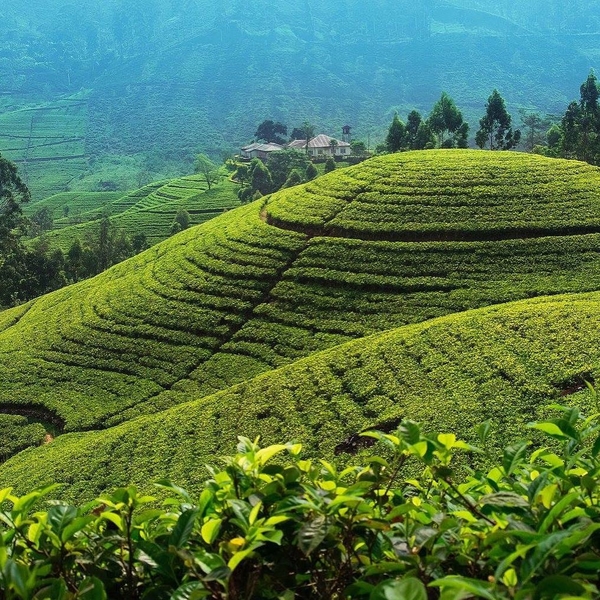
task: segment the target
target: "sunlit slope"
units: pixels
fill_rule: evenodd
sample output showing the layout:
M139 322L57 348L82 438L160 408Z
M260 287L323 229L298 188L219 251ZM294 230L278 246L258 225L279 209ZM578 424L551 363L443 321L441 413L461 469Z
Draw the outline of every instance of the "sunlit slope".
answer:
M410 418L423 422L427 428L452 432L475 441L475 426L489 418L492 426L491 444L499 448L516 437L553 402L578 402L589 413L595 409L587 392L579 392L584 380L595 381L600 369L600 349L597 340L600 329L600 293L529 300L457 314L376 335L331 349L200 400L190 402L155 415L145 416L104 431L63 435L47 446L24 452L0 467L0 486L12 485L23 491L50 480L67 484L61 495L90 498L104 489L131 481L149 490L153 481L166 476L192 489L198 484L204 464L232 450L238 435L261 436L264 443L291 440L303 442L308 451L330 459L336 452L356 450L356 433L373 426L393 426L399 419Z
M144 233L149 244L153 245L164 240L171 235L171 227L179 210L187 210L192 225L200 224L227 210L239 206L239 201L236 194L238 187L229 181L225 181L210 190L199 176L190 176L171 180L166 182L150 184L128 194L121 195L105 205L99 205L84 212L58 220L54 231L45 234L53 244L66 252L77 237L81 240L98 235L99 219L104 214L110 215L112 225L132 236Z
M433 151L401 154L374 159L273 196L229 212L173 238L95 278L3 314L0 325L0 402L9 413L16 406L36 407L41 421L57 422L67 431L103 427L207 395L318 351L374 333L481 306L547 294L600 290L600 170L583 164L512 153ZM412 241L403 241L408 230Z

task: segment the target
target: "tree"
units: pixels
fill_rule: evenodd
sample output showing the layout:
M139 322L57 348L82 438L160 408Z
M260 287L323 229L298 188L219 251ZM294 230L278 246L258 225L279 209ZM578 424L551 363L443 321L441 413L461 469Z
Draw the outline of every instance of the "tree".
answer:
M544 141L545 135L551 125L551 121L548 117L544 117L535 111L528 111L524 109L519 110L521 122L525 132L525 139L526 149L531 152L536 145L541 145Z
M324 167L324 173L328 173L334 171L336 168L336 163L333 157L329 157L326 161Z
M40 232L50 231L53 227L53 218L52 211L47 207L43 207L34 212L30 219L33 226L33 234L38 236Z
M314 179L318 176L318 172L314 164L310 162L306 169L305 175L305 179L306 181L310 181Z
M201 153L196 156L194 166L194 172L201 175L206 183L209 190L211 189L212 185L218 183L220 176L217 165L211 161L207 155Z
M315 127L310 122L306 121L302 124L302 129L306 142L305 151L308 156L309 150L309 144L310 140L314 137L315 133Z
M292 149L285 149L270 153L267 167L272 179L272 192L280 189L286 182L294 169L298 169L301 173L305 171L310 161L305 153Z
M172 225L171 230L171 234L174 234L189 228L190 224L190 215L186 210L181 208L177 212Z
M407 118L406 129L406 141L409 149L416 149L415 144L419 127L422 122L422 116L418 111L414 110L409 113Z
M258 190L263 196L273 192L273 182L271 174L265 165L258 159L253 159L251 171L251 186L250 184L253 196Z
M362 157L366 156L367 152L366 144L362 141L358 140L352 140L350 143L352 155L358 157Z
M301 184L303 181L301 173L298 169L293 169L290 174L283 186L283 188L289 188Z
M286 140L282 137L287 135L287 126L279 122L275 122L272 120L264 120L258 127L255 133L255 139L258 141L262 140L268 143L274 143L284 145Z
M439 147L453 147L459 144L457 139L444 140L446 135L453 135L459 133L459 137L466 137L466 132L468 132L468 125L465 133L462 113L458 109L452 99L446 92L442 92L440 99L434 105L428 120L431 130L439 137Z
M30 192L19 176L15 165L0 155L0 304L5 306L15 302L19 296L26 269L25 260L25 251L20 238L26 233L26 220L23 216L21 205L30 200Z
M67 253L65 269L68 276L75 282L77 282L82 274L83 260L83 249L80 239L76 238L71 245Z
M435 135L432 131L427 121L422 121L419 125L413 144L413 149L418 150L432 149L435 148Z
M487 100L486 109L486 114L480 120L480 128L477 133L475 140L478 146L483 149L489 143L489 150L509 150L515 147L518 143L522 133L518 130L513 131L511 124L511 115L506 111L505 102L499 92L495 89Z
M388 131L386 139L387 152L396 152L401 150L404 146L406 130L404 123L399 118L396 112Z
M304 128L300 127L301 128L295 127L292 131L291 135L290 136L290 140L302 140L306 139L305 134Z

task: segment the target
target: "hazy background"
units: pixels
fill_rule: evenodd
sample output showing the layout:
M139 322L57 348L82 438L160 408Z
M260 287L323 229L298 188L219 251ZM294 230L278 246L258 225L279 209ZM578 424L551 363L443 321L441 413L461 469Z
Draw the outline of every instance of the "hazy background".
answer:
M258 123L267 118L283 121L291 128L309 119L319 131L338 136L342 125L352 124L354 136L374 145L381 139L396 109L403 118L413 107L426 114L443 89L450 94L474 127L493 88L499 88L518 124L518 107L561 114L570 100L577 98L581 82L600 61L600 1L528 0L409 0L252 0L34 0L4 0L0 5L0 153L17 161L36 197L67 189L127 189L157 178L189 172L194 154L202 150L217 158L251 139Z

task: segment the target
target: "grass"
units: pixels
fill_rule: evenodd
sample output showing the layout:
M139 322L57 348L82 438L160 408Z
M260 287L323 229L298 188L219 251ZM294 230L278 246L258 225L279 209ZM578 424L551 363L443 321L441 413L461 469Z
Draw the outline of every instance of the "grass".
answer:
M145 481L183 467L195 456L202 459L239 435L258 431L253 424L259 414L261 432L270 424L286 439L305 436L328 453L351 430L375 419L395 418L398 412L426 422L435 398L438 411L445 425L477 420L495 410L495 420L519 415L515 429L502 422L507 435L517 431L526 415L526 402L546 402L565 381L595 372L596 295L518 305L495 318L495 309L399 331L393 345L406 346L402 336L411 334L411 353L380 363L376 357L341 366L315 366L308 380L295 384L290 370L252 383L252 395L231 406L213 394L337 345L449 314L548 294L581 293L600 289L600 170L578 163L519 154L459 151L407 153L374 159L229 212L171 238L97 277L2 313L0 318L0 404L36 407L42 421L59 421L66 433L96 429L104 433L63 435L42 451L59 465L58 453L80 452L84 445L93 453L101 438L112 448L118 463L127 451L116 447L125 430L137 446L132 467L110 463L90 485L108 484L109 472ZM144 219L167 223L176 208L197 195L206 209L221 211L222 194L231 194L226 184L200 194L195 178L157 189L114 218L130 217L137 228ZM444 218L439 206L461 207L464 232L457 229L453 210ZM503 350L508 334L529 342L513 353ZM190 401L205 415L188 426L183 423ZM171 418L160 412L184 403L162 434L155 427ZM538 370L557 384L541 383L539 389L526 382ZM182 462L170 467L165 456L181 444ZM493 398L518 398L507 414ZM418 341L438 331L439 341L420 348ZM15 470L3 471L2 482L20 481ZM470 415L438 410L445 401ZM139 416L160 413L156 421L132 421ZM478 355L497 367L475 367ZM338 350L350 359L358 345ZM541 335L533 363L526 358ZM356 214L363 214L364 228L357 230ZM478 323L452 331L453 323ZM569 227L562 227L557 216L562 212ZM569 306L582 306L568 317ZM514 336L502 323L512 322Z

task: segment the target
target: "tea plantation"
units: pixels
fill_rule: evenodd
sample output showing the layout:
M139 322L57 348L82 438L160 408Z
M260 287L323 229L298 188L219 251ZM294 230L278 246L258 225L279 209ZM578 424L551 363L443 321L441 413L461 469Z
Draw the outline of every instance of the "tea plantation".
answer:
M379 157L236 209L177 235L94 278L0 314L0 405L5 413L20 416L27 407L27 424L51 424L57 437L52 443L9 460L0 471L0 483L27 487L34 478L69 481L72 495L89 495L116 482L135 481L143 485L166 473L190 483L208 457L230 447L237 434L277 433L277 439L300 439L327 455L361 428L406 416L469 436L471 425L489 417L497 424L499 445L512 438L540 407L595 376L596 294L541 300L534 297L600 291L600 170L584 164L515 153L463 151L430 151ZM193 176L157 189L114 218L131 219L132 227L147 218L164 228L183 201L199 193L204 203L197 220L222 212L229 182L203 193ZM531 298L529 302L418 323L462 311ZM352 340L360 340L276 372L270 371ZM394 329L383 337L361 338ZM29 444L40 441L28 430Z
M227 210L240 206L236 194L238 186L226 180L209 191L199 176L190 176L165 182L153 183L124 195L119 193L84 193L60 194L32 205L36 210L45 206L52 208L73 204L72 197L77 199L76 207L82 207L74 212L69 209L69 215L58 219L54 223L54 229L46 234L49 241L55 246L66 252L76 238L84 239L88 236L93 236L99 227L98 222L103 214L109 215L113 225L131 236L143 232L149 244L152 245L164 240L171 235L171 227L179 210L186 210L190 217L190 224L195 225L202 223Z
M236 435L259 436L265 445L285 439L302 443L310 455L330 459L336 454L356 451L356 434L367 428L391 426L406 418L419 420L428 431L442 427L473 443L477 425L489 419L492 425L491 443L498 450L521 435L529 421L548 416L545 408L552 402L574 401L592 411L589 393L581 390L584 380L594 381L600 368L600 350L596 342L600 321L600 292L531 300L471 311L393 330L333 348L202 399L191 401L154 415L145 416L102 431L66 434L47 445L21 453L0 466L0 486L12 485L22 492L47 482L64 482L61 496L91 498L107 487L133 483L148 491L159 476L167 477L193 490L206 474L203 466L236 445Z

